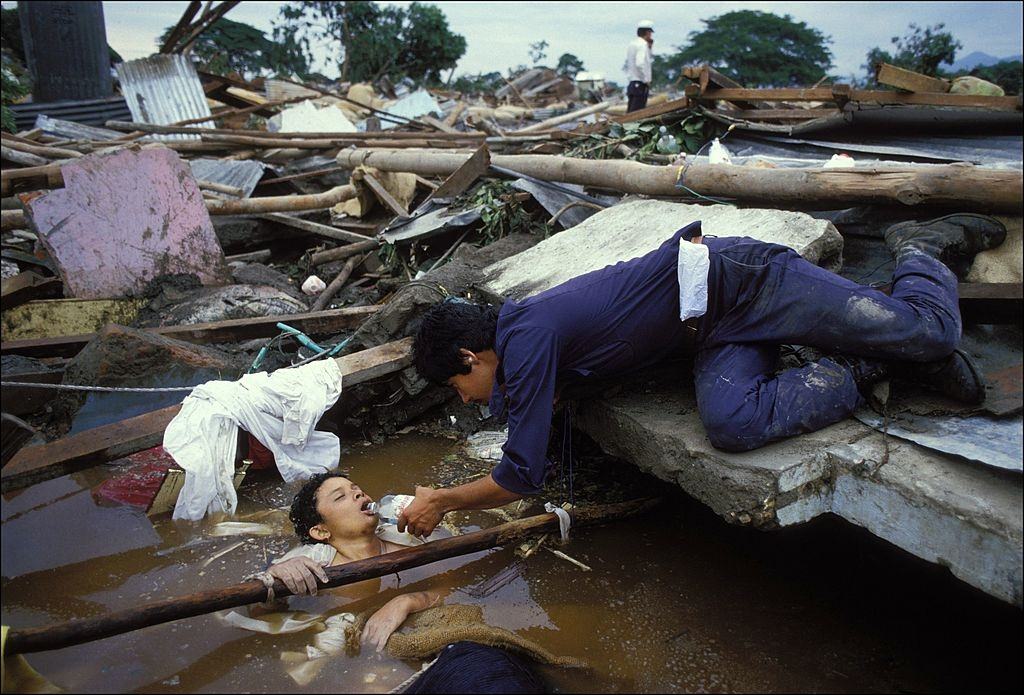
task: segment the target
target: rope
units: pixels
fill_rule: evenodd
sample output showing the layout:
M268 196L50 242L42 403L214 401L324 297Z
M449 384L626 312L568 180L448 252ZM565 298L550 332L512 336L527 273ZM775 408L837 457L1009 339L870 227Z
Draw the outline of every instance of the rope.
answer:
M97 392L134 392L141 393L164 392L191 392L195 386L148 388L144 387L111 387L62 384L52 384L33 382L0 381L0 386L7 387L26 387L62 390Z
M388 691L389 695L403 692L407 688L432 666L437 662L440 657L438 656L433 660L424 664L419 671L416 672L396 687Z

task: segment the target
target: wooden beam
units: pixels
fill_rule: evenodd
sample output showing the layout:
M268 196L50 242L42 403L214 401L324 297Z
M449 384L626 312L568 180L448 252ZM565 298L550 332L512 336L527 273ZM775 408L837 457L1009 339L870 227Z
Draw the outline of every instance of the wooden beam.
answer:
M946 80L929 76L885 63L880 63L876 75L876 80L880 83L911 92L948 93L952 84Z
M311 335L324 335L355 327L381 307L367 306L336 309L323 311L192 324L151 328L145 330L171 338L199 344L240 341L272 337L280 331L275 325L281 321ZM45 339L6 341L0 344L0 354L19 354L32 357L75 356L97 333L90 333Z
M353 232L295 217L281 213L267 213L257 216L261 218L308 232L316 235L350 243L364 242L368 237Z
M164 430L180 409L180 405L175 405L118 422L88 430L47 444L21 449L0 472L0 490L4 493L110 461L153 447L161 442ZM401 370L411 364L412 338L407 338L335 359L342 374L343 386L351 386Z
M685 97L683 98L669 101L632 112L623 116L611 119L619 123L627 123L656 117L687 108L689 104L689 99Z
M1024 285L1020 283L959 283L958 288L960 310L966 322L981 324L1001 324L1020 323L1024 310Z
M408 217L408 210L399 203L377 178L368 173L359 170L353 174L353 179L357 177L362 180L380 202L391 211L392 214L399 217Z
M699 66L683 68L683 75L689 79L696 81L702 92L710 87L719 88L742 88L742 85L716 70L708 64ZM741 109L749 110L771 108L766 105L752 102L731 102Z
M802 109L798 108L786 109L777 109L765 108L763 109L743 110L724 112L719 112L724 116L731 118L756 121L765 120L777 120L802 121L842 114L839 109L827 108Z
M1015 96L1002 97L955 94L913 93L850 89L849 94L849 101L875 103L882 105L920 105L987 108L997 110L1021 110L1021 99ZM809 88L747 89L724 88L720 89L708 89L699 96L700 101L722 100L731 101L741 100L752 101L812 101L835 102L834 88L840 85L834 85L829 87Z

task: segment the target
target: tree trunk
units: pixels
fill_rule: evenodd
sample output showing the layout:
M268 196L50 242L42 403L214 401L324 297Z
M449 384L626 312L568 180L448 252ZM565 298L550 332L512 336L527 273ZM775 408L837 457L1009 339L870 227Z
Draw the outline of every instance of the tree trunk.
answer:
M732 165L695 163L687 167L655 166L621 160L591 160L549 155L493 155L492 164L544 180L573 183L630 193L657 196L689 196L689 191L676 185L678 181L694 192L707 196L731 198L748 203L762 203L777 207L795 206L831 209L861 204L944 205L964 210L993 211L1019 213L1024 197L1021 171L990 169L961 164L896 167L859 166L848 169L764 169ZM410 172L423 176L447 176L468 159L468 155L425 152L408 152L356 149L339 152L337 159L339 165L352 169L364 165L386 171Z

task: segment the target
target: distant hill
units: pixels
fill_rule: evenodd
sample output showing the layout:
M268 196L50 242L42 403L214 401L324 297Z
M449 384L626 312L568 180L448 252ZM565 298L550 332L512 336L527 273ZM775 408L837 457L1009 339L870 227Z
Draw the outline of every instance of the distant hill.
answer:
M952 72L967 72L978 66L983 66L992 65L1004 60L1022 60L1021 54L1004 58L999 58L983 52L975 51L955 61L949 71Z

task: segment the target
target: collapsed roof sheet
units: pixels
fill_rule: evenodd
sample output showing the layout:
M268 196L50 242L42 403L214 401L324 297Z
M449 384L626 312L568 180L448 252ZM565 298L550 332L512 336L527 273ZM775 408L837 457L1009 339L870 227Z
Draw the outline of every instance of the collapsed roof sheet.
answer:
M211 115L211 111L197 73L189 59L181 55L156 55L119 64L116 68L122 91L134 121L150 124L169 125L182 121ZM147 136L159 140L196 140L200 136L180 134L164 134ZM199 127L215 127L214 121L200 122Z

